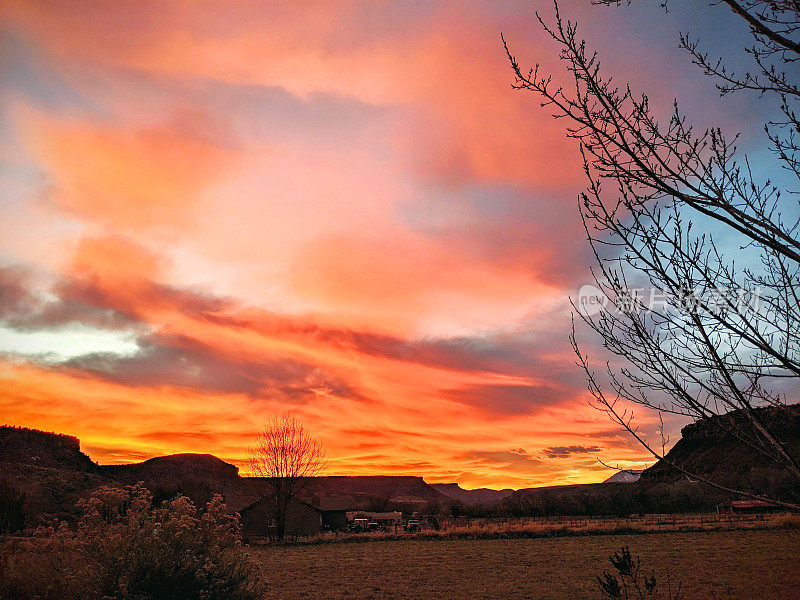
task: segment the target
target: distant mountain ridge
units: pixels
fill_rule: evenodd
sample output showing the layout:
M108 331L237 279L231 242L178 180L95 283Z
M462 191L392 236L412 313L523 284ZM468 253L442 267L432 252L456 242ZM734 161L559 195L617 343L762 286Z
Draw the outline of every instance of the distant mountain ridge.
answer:
M75 514L75 504L90 491L107 482L99 466L81 451L78 438L71 436L12 426L0 426L0 486L11 488L15 493L24 495L24 510L31 518L28 524L37 524L51 516L67 518Z
M449 499L423 480L422 476L393 476L378 475L374 476L322 476L313 478L307 487L307 492L322 509L331 509L353 507L360 509L372 509L379 513L389 510L391 504L432 503L430 502L444 503Z
M499 502L512 494L516 490L510 489L497 490L486 488L480 488L468 490L460 487L459 483L447 483L445 484L430 484L430 486L444 495L454 500L462 502L467 505L488 504L493 504Z
M499 511L509 514L627 514L637 512L669 512L687 510L712 510L717 504L734 498L697 483L667 463L674 462L688 471L736 489L758 492L796 502L800 491L779 467L771 465L728 429L733 425L747 429L746 414L732 413L687 425L666 458L640 473L623 471L598 484L555 486L519 490L463 489L457 484L428 484L419 476L332 476L313 478L303 495L307 501L323 509L371 510L381 512L400 505L411 511L435 504L445 507L457 500L468 506L495 505ZM143 481L157 499L182 493L201 505L220 492L231 511L238 511L256 501L264 493L264 480L240 476L237 467L209 454L176 454L125 465L98 465L82 452L77 437L3 425L0 429L0 483L26 496L26 512L40 520L50 515L69 519L78 500L104 484L126 485ZM783 441L788 452L800 462L800 407L794 406L757 409L757 416ZM638 475L638 481L625 481Z
M684 427L680 438L663 459L641 472L637 480L619 486L623 471L601 484L541 487L518 490L503 501L508 512L523 514L625 514L645 512L713 511L717 504L728 502L738 496L719 491L698 482L670 464L676 464L689 472L733 489L764 494L770 497L797 503L800 497L797 483L788 477L785 470L767 460L730 430L746 435L755 435L748 416L741 411L699 420ZM755 408L755 416L780 439L789 454L800 462L800 404Z
M97 472L99 467L86 455L80 451L80 443L77 437L61 434L11 426L0 426L0 462L24 464L45 468L69 469L73 471L90 472Z
M19 427L1 426L0 431L0 480L26 496L30 513L41 516L54 515L69 518L78 499L86 496L99 486L106 484L131 485L141 481L152 491L157 500L180 493L189 496L195 503L204 504L217 493L221 494L230 510L238 511L256 501L264 493L265 485L262 479L240 476L237 467L209 454L178 454L152 458L138 463L115 465L98 465L80 450L80 442L76 437ZM422 506L429 503L446 504L450 499L429 485L420 476L323 476L312 479L303 493L304 499L323 509L384 510L390 505Z
M768 481L782 476L782 469L762 456L743 440L742 436L754 438L759 435L744 411L740 410L699 420L684 427L681 431L681 437L667 454L665 460L659 461L641 474L644 482L667 482L687 479L682 472L672 467L669 463L677 464L689 472L722 484L753 489L760 488ZM795 405L755 408L753 414L784 446L786 451L796 462L800 462L800 405Z
M184 453L151 458L140 463L100 466L101 472L112 481L130 485L141 481L159 497L169 497L179 493L190 497L195 503L203 504L209 501L217 492L223 496L230 510L237 511L256 501L259 496L259 490L252 482L239 476L237 467L209 454Z

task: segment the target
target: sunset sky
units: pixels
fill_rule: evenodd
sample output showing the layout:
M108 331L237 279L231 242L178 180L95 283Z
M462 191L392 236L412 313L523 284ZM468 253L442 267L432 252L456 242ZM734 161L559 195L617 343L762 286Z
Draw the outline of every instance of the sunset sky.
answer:
M533 12L552 19L551 2L505 2L18 2L11 0L0 13L0 422L78 435L84 451L101 464L134 461L175 452L206 452L243 466L248 446L268 416L288 411L302 419L326 447L329 474L414 474L428 481L500 488L600 481L612 474L596 460L636 467L648 460L641 449L587 402L584 379L569 348L570 296L589 280L590 254L581 230L576 197L583 184L577 150L536 97L510 89L513 77L500 42L502 31L522 65L539 62L560 81L568 81ZM758 144L758 98L742 96L719 101L713 86L676 45L680 30L701 34L710 51L723 51L748 34L726 9L679 1L666 16L656 0L611 9L571 0L561 4L614 77L650 94L657 111L666 111L676 96L691 117L711 114L727 132L741 131L755 165L769 160ZM587 352L602 363L596 340L584 333ZM636 412L644 431L653 431L653 415Z

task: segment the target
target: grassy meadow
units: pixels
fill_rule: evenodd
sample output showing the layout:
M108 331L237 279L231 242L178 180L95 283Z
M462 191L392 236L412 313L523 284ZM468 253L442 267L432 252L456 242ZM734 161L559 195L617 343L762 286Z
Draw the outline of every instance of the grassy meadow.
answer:
M448 600L480 599L571 600L599 597L595 576L609 567L608 556L626 544L634 555L640 554L644 569L654 569L661 580L669 573L673 582L683 582L682 599L795 600L800 597L800 531L793 529L747 531L671 532L631 535L588 535L576 537L501 539L378 540L369 542L303 545L280 547L251 547L251 552L262 564L271 594L285 600L403 599L410 598Z
M411 533L401 530L386 530L370 532L342 532L317 534L298 538L290 541L305 544L361 542L384 540L410 540L502 539L617 534L632 534L677 531L683 532L747 530L785 528L800 529L800 515L787 513L722 515L721 514L698 514L639 515L628 517L588 517L560 516L513 518L477 518L444 520L438 529L424 529Z

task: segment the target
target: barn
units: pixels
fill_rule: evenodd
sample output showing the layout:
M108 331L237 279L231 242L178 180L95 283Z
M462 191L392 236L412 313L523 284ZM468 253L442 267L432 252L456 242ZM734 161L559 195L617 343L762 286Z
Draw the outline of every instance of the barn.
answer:
M243 509L239 512L243 536L248 539L257 538L274 539L276 531L274 518L273 499L266 496ZM294 538L316 534L322 531L324 511L300 499L293 499L288 507L285 535L290 538Z
M322 515L323 531L331 531L333 532L346 530L348 526L347 512L343 509L331 509L327 510L323 510Z

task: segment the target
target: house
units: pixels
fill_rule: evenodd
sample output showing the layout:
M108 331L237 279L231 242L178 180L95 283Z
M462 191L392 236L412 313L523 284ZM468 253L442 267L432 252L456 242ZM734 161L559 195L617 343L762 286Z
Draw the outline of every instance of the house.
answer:
M248 538L266 538L273 539L276 534L273 503L274 499L267 497L259 500L239 511L243 537ZM299 499L293 499L289 505L287 513L285 536L291 538L316 534L322 532L324 511L309 503Z

